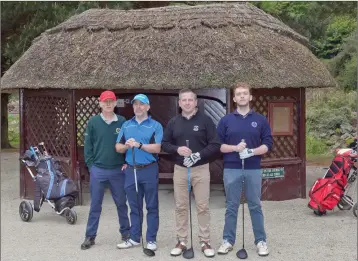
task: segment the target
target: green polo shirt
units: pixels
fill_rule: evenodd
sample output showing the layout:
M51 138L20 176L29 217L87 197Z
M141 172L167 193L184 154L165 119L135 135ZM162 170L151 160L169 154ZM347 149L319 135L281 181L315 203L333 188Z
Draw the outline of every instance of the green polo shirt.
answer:
M112 121L105 122L102 115L97 115L90 118L85 132L84 154L85 158L85 162L89 169L93 165L94 165L100 168L108 169L112 169L120 167L125 163L124 159L123 154L116 152L115 148L116 140L121 128L123 123L125 122L125 118L119 115L115 115Z

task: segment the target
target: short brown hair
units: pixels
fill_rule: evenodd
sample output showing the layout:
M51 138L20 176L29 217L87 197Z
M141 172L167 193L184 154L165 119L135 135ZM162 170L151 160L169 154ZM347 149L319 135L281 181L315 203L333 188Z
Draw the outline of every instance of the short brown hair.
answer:
M251 88L249 84L243 82L239 82L237 83L231 88L232 94L234 97L236 89L239 88L244 88L248 89L250 94L251 94Z
M180 90L179 95L179 100L181 95L181 94L186 93L193 93L196 100L197 98L197 94L192 90L188 88Z

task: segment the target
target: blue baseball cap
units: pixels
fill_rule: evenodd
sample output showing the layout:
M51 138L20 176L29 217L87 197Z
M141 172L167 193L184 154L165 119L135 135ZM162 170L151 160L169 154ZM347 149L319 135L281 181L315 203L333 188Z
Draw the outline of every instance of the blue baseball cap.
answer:
M145 104L149 104L148 105L150 104L149 101L148 97L146 95L142 94L137 94L133 99L131 102L131 104L133 104L135 100L139 100L141 102Z

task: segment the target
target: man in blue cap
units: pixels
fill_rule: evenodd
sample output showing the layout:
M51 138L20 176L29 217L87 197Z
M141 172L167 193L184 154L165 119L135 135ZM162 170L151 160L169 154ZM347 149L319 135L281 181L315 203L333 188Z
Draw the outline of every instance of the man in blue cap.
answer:
M140 245L140 241L142 225L143 211L143 197L145 198L147 213L147 232L146 234L147 248L155 251L157 248L156 238L159 225L158 192L158 176L159 170L157 160L157 155L161 149L161 143L163 135L163 129L161 124L149 116L148 113L150 106L149 100L147 96L143 94L139 94L134 97L132 101L135 116L124 123L117 138L116 151L120 153L125 153L127 166L125 170L125 189L131 210L130 217L131 221L130 238L124 242L116 246L120 249L125 249ZM134 164L136 165L139 200L139 207L137 198L134 174ZM133 147L135 155L135 162L133 162L132 153Z

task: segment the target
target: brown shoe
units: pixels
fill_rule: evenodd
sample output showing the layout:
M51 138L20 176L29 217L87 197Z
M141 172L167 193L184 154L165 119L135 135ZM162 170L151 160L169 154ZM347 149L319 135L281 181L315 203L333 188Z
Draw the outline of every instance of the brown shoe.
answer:
M182 254L187 248L184 242L182 242L178 241L178 242L175 247L175 248L172 249L170 254L173 256L178 256Z
M200 244L201 246L202 251L206 257L213 257L215 256L215 252L212 248L209 242L202 241Z

